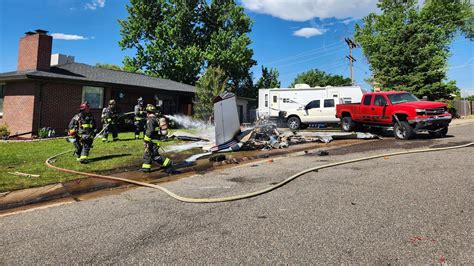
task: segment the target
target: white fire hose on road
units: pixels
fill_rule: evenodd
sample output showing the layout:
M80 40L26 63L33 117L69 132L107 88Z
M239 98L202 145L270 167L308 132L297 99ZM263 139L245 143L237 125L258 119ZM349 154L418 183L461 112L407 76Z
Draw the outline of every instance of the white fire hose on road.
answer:
M245 194L218 198L190 198L178 195L171 191L161 186L153 184L117 177L76 171L59 167L52 164L52 160L59 156L69 152L67 151L57 154L48 158L45 162L48 167L64 172L86 176L123 182L140 186L158 189L177 200L188 203L216 203L240 200L253 197L267 193L280 187L305 174L323 169L357 162L371 160L391 156L429 152L441 151L465 148L470 146L474 146L474 142L473 142L462 145L439 148L434 148L422 149L389 153L365 157L327 164L310 168L295 174L280 182L274 185L261 190Z

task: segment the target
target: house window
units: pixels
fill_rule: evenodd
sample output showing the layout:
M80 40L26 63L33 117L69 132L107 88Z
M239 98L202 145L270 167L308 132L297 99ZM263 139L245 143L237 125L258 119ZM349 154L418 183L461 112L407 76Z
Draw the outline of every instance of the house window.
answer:
M104 88L102 87L98 87L84 86L82 92L82 102L86 101L89 102L91 108L102 108L103 106L104 92Z
M325 99L324 102L324 107L327 108L334 107L335 105L334 99Z
M5 86L4 84L0 84L0 116L4 115L3 114L3 106L4 100Z
M116 102L124 104L130 103L130 96L122 90L116 90L114 93L113 99L117 100L116 101Z

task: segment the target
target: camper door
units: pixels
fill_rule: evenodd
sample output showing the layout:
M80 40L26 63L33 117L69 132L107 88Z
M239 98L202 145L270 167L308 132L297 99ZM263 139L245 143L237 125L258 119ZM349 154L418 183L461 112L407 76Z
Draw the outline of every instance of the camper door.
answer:
M279 98L279 94L276 92L270 92L269 102L270 106L270 116L275 117L279 115L280 109Z

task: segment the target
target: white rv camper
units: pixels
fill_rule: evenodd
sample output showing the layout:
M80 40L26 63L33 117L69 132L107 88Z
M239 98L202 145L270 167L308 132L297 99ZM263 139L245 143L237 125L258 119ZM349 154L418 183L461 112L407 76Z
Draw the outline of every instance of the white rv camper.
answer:
M358 86L354 86L334 87L330 86L324 87L310 87L306 84L298 84L293 88L259 89L258 109L257 114L259 118L267 117L272 118L285 118L289 127L293 129L303 128L310 123L337 123L339 120L335 117L336 111L335 106L340 103L359 103L363 94L362 88Z

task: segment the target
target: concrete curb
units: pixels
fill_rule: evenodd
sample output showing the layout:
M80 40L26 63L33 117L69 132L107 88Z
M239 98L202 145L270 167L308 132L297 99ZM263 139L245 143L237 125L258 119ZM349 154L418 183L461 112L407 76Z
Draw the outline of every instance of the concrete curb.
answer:
M121 186L121 182L118 182L106 180L102 180L91 178L84 178L80 179L76 179L61 183L48 185L40 187L26 189L3 193L0 196L0 210L10 209L20 207L31 204L77 195L88 192L98 191L99 190Z

